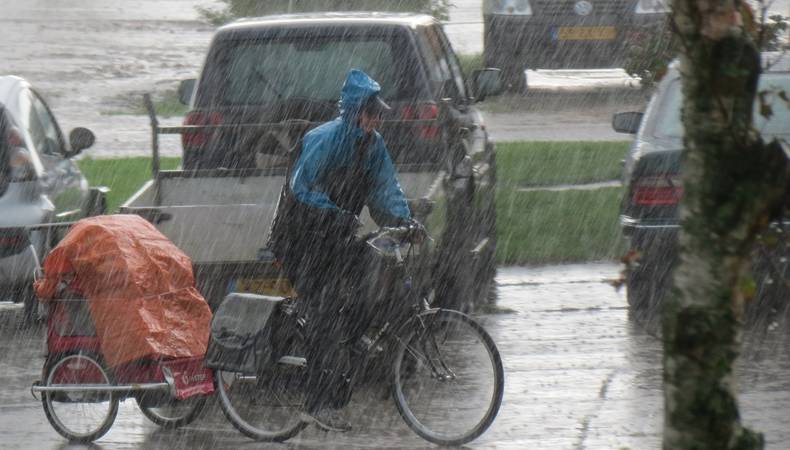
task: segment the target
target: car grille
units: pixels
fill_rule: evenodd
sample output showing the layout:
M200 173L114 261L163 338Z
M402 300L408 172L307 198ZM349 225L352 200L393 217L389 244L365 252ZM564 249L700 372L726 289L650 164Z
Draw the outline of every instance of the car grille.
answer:
M545 16L570 16L583 17L576 14L574 10L574 6L578 0L536 0L533 4L539 14ZM592 13L588 17L604 16L621 15L625 13L630 2L619 0L589 0L593 5Z

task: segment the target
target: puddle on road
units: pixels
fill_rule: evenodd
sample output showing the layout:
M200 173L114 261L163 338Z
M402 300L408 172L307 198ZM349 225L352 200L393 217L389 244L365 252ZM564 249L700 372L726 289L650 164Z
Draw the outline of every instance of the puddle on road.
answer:
M556 266L520 266L506 267L498 269L497 286L508 286L568 283L598 283L618 277L622 269L622 265L610 262L600 262L598 263L572 264Z

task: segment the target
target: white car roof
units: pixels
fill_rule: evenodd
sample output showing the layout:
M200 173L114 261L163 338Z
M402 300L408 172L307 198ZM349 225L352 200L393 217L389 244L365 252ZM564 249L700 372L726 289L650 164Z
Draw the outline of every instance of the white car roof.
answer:
M0 104L2 104L15 116L18 112L18 96L21 89L30 88L29 83L21 77L10 75L6 76L0 76Z

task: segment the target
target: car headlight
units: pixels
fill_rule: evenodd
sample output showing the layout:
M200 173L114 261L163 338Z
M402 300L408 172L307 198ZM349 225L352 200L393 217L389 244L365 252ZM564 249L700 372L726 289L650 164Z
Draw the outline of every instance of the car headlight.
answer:
M639 0L636 6L635 13L638 14L651 14L666 13L670 12L670 0Z
M485 10L492 14L505 15L532 15L532 9L529 0L485 0Z

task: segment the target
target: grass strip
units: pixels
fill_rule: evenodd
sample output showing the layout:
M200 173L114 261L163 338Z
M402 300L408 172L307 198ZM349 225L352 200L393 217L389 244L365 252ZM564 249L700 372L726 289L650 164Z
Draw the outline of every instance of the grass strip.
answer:
M618 214L622 187L591 190L573 190L554 192L539 191L535 192L522 192L511 190L497 190L497 259L499 264L508 265L542 264L607 260L614 260L624 253L624 244L619 231Z
M497 143L497 171L500 182L500 186L510 188L514 187L545 186L569 184L581 184L619 179L622 171L621 161L627 152L629 143L617 141L521 141Z
M499 264L538 264L615 259L625 252L618 225L618 211L622 188L603 188L595 190L540 191L528 192L518 191L520 187L539 185L576 184L611 180L619 176L620 168L619 162L627 148L627 143L583 142L514 142L497 144L498 185L497 190L497 229L498 241L497 256ZM108 198L108 212L114 212L151 177L151 160L148 156L118 159L97 159L85 158L79 161L79 166L92 186L106 186L112 188ZM181 158L161 158L161 167L165 170L177 168Z
M620 234L618 219L622 188L614 187L591 190L540 191L527 192L519 191L522 187L584 184L618 179L621 174L621 161L628 149L628 142L594 142L590 141L540 142L503 142L497 144L497 258L499 263L506 265L541 264L616 259L624 253L624 244Z
M79 168L88 180L91 186L105 186L111 189L107 197L108 205L108 213L117 212L119 206L127 200L151 178L151 157L132 157L130 158L108 159L100 159L84 158L78 161ZM160 166L162 170L170 170L175 169L179 166L181 159L176 157L160 158Z

